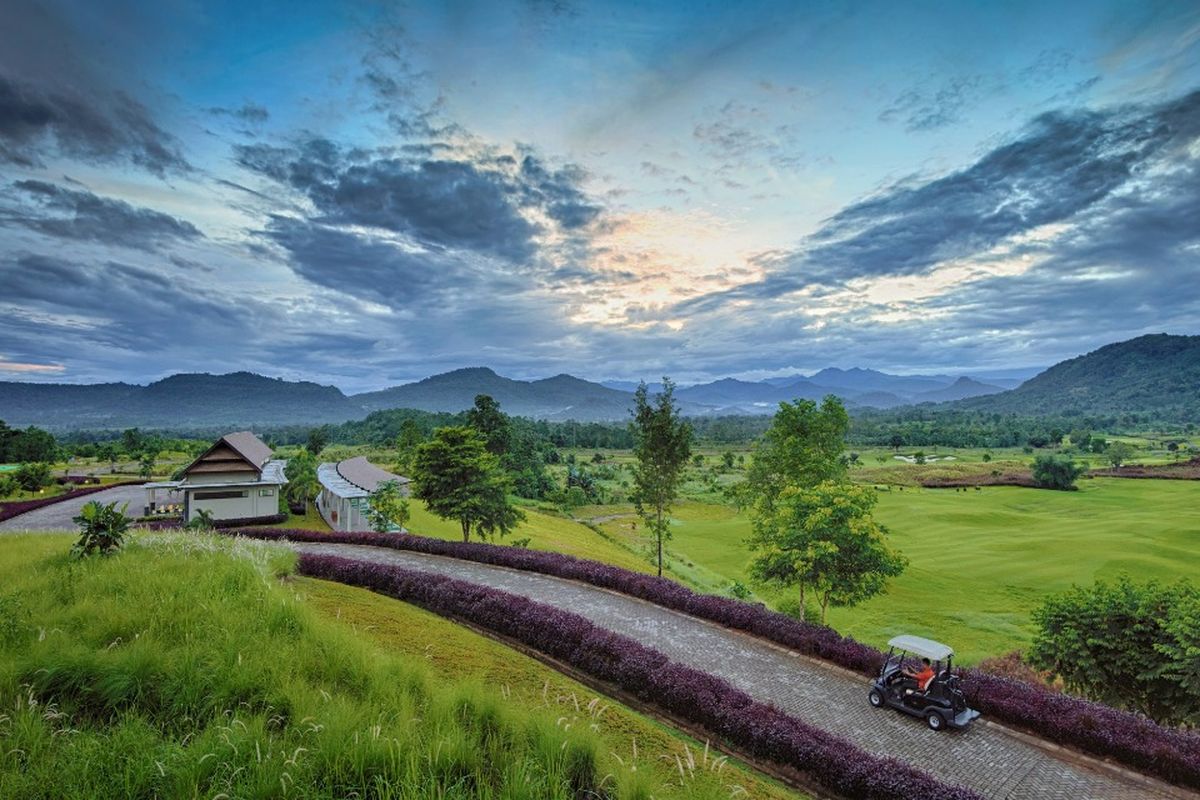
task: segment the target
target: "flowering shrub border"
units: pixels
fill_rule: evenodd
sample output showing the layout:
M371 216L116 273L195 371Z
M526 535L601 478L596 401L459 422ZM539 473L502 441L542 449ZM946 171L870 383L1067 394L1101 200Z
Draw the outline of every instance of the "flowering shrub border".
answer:
M803 622L759 606L728 598L699 594L673 581L557 553L495 545L455 542L408 534L321 532L293 529L237 529L230 533L265 539L339 543L387 547L536 572L606 588L764 638L788 648L868 676L876 674L884 656L880 651L819 625ZM984 714L1047 739L1184 786L1200 789L1200 734L1169 729L1137 715L1018 681L969 669L963 671L964 687L969 703Z
M220 529L239 528L250 525L266 525L277 524L288 519L288 514L283 513L267 516L268 517L246 518L240 518L217 520L213 521L213 527Z
M87 487L51 497L0 503L0 523L33 510L67 500L121 486L142 485L143 481L124 481L104 485Z
M521 643L658 706L674 716L698 724L750 754L801 770L827 789L846 797L879 800L917 796L931 800L979 800L979 795L968 789L950 786L898 760L874 756L846 741L808 725L772 707L758 702L718 677L671 662L666 656L627 637L602 629L580 616L512 594L439 575L335 556L301 554L297 567L302 574L365 588L418 605L441 615L460 618Z

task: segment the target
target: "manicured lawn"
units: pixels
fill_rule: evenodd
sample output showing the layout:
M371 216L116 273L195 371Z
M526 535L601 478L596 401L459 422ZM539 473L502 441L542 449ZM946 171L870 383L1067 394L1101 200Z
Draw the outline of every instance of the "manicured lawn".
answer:
M610 563L627 569L646 572L651 570L649 563L632 550L600 534L583 524L525 507L526 519L515 531L495 543L506 544L518 539L529 538L529 548L559 552L587 559ZM442 519L429 512L419 500L410 500L411 518L406 526L412 533L450 540L461 541L461 529L456 521Z
M829 621L838 630L880 647L895 633L910 632L948 642L968 663L1025 646L1032 632L1029 615L1045 595L1126 572L1136 578L1171 580L1200 572L1200 483L1185 481L1096 479L1082 481L1078 492L1058 492L1010 487L989 487L976 491L906 489L881 492L876 517L890 529L893 544L911 560L908 569L884 594L855 609L831 609ZM725 506L684 501L676 507L670 551L672 575L708 592L725 592L732 580L745 580L745 567L750 555L743 542L751 531L748 518ZM611 535L637 539L627 517L601 524ZM581 508L587 515L630 513L630 506ZM771 604L784 595L769 590L758 593Z

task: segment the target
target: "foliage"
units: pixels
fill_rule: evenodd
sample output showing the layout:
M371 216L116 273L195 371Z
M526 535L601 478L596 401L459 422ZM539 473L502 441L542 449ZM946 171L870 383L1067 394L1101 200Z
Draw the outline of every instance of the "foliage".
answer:
M188 521L184 527L193 531L211 531L215 529L216 525L214 521L212 511L208 509L196 509L191 520Z
M806 588L816 593L821 609L820 619L823 625L828 605L852 606L882 591L888 578L899 575L907 564L906 559L891 550L885 540L886 530L871 518L877 495L870 487L826 481L812 488L788 487L783 490L770 517L758 520L749 544L756 553L750 564L750 575L761 582L799 587L799 602L803 610Z
M636 459L633 474L633 497L635 508L656 540L658 576L663 572L663 543L670 535L669 511L677 495L684 468L691 453L692 427L681 417L673 397L674 383L664 377L662 390L651 403L645 383L641 383L635 393L634 421L631 426L635 439L634 455Z
M786 487L811 487L825 481L842 479L848 470L842 456L845 438L849 427L849 418L841 401L830 394L818 406L812 399L781 403L767 430L756 444L746 479L735 491L737 502L751 510L752 518L765 521L773 515L775 501Z
M506 536L525 516L507 498L510 484L495 455L487 451L485 441L474 428L457 426L438 429L431 440L420 445L414 458L413 475L417 497L425 502L432 512L445 519L455 519L460 523L464 543L469 540L473 530L479 538L486 539L495 534Z
M26 491L36 491L50 485L53 481L51 469L48 464L40 462L29 462L21 464L14 474L17 483Z
M407 522L410 514L409 505L398 482L394 480L388 480L380 483L370 497L367 513L368 520L373 531L381 533L402 529Z
M23 430L11 429L0 419L0 463L43 462L51 462L56 460L59 452L59 447L55 439L50 433L32 426Z
M308 502L312 501L320 491L320 484L316 475L317 465L316 457L306 448L300 450L297 454L288 459L285 469L285 476L288 482L282 491L289 505L299 508L305 508Z
M139 475L144 478L150 478L153 472L157 459L157 453L150 451L146 451L141 456L139 463Z
M1186 582L1165 586L1155 583L1135 584L1125 576L1112 585L1100 581L1090 588L1079 587L1047 600L1034 616L1039 629L1030 652L1030 662L1061 677L1068 689L1112 706L1141 712L1161 722L1200 724L1200 667L1197 663L1197 612L1200 608L1200 592Z
M1032 473L1034 481L1039 487L1058 490L1073 490L1077 479L1086 472L1086 467L1081 464L1077 464L1068 457L1043 454L1036 457L1032 466Z
M130 524L130 519L125 513L128 507L127 503L118 511L116 502L105 504L95 501L90 501L83 506L79 515L72 519L80 528L80 537L72 549L72 553L81 558L95 554L106 555L120 548Z
M511 638L663 708L668 713L709 729L758 757L767 758L806 772L827 788L842 795L872 800L902 796L944 800L968 800L979 797L974 792L946 785L906 765L867 753L849 742L808 725L771 706L756 701L718 677L670 662L664 655L629 638L598 627L581 616L536 603L523 597L437 575L331 556L302 554L298 568L304 574L372 589L444 615L468 618L475 624Z
M406 418L401 421L395 444L397 451L396 470L403 475L407 475L411 472L413 459L418 445L424 440L424 436L418 423L413 418Z
M1108 445L1105 450L1105 454L1113 467L1120 467L1133 457L1135 451L1132 446L1124 442L1117 441Z
M312 456L317 457L327 447L330 437L330 433L327 426L320 426L311 429L308 433L305 448Z
M466 422L484 438L487 450L497 457L501 457L508 451L511 435L511 425L507 415L500 410L500 404L485 393L475 396L473 407L466 412Z

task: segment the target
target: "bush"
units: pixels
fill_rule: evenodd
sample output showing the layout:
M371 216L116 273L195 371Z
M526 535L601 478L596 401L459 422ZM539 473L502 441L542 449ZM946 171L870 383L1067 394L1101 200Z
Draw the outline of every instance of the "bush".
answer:
M1034 461L1032 467L1033 478L1038 487L1059 490L1074 490L1076 481L1087 469L1082 465L1078 465L1070 458L1052 455L1039 455Z
M696 593L676 582L558 553L446 541L407 534L325 533L294 529L240 529L231 533L265 539L328 542L379 546L457 558L556 576L616 591L755 635L796 651L871 677L878 672L884 657L881 652L823 626L794 619L766 608L734 600ZM1065 695L1054 694L1037 686L976 671L964 670L964 689L972 706L983 713L1057 743L1072 746L1183 785L1200 788L1200 735L1167 729L1134 714Z
M131 521L125 514L128 504L117 510L115 501L108 504L102 504L96 501L90 501L82 507L81 513L72 520L81 527L80 538L72 549L72 553L83 558L94 553L106 555L122 546L124 538Z
M371 589L446 616L463 619L530 647L655 704L675 716L700 725L754 756L796 768L832 791L845 796L870 800L900 797L919 797L934 800L969 800L979 797L973 791L945 784L903 763L869 754L849 742L812 727L768 705L758 702L718 677L668 661L664 655L629 638L599 628L582 617L511 594L438 575L333 556L301 554L298 567L302 574Z
M53 481L50 467L47 463L22 463L15 473L16 482L25 490L32 492L50 485Z

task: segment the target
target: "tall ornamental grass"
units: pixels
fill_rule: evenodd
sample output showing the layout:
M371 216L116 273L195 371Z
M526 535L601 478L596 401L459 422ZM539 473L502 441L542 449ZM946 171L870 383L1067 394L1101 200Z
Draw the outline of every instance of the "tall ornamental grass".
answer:
M293 554L265 543L196 535L142 534L110 559L70 559L64 536L10 536L0 546L0 798L191 798L195 797L416 798L567 798L644 796L646 786L598 774L598 740L589 730L562 730L540 713L516 706L476 684L438 684L419 662L388 655L359 639L347 628L313 613L278 579L294 565Z

